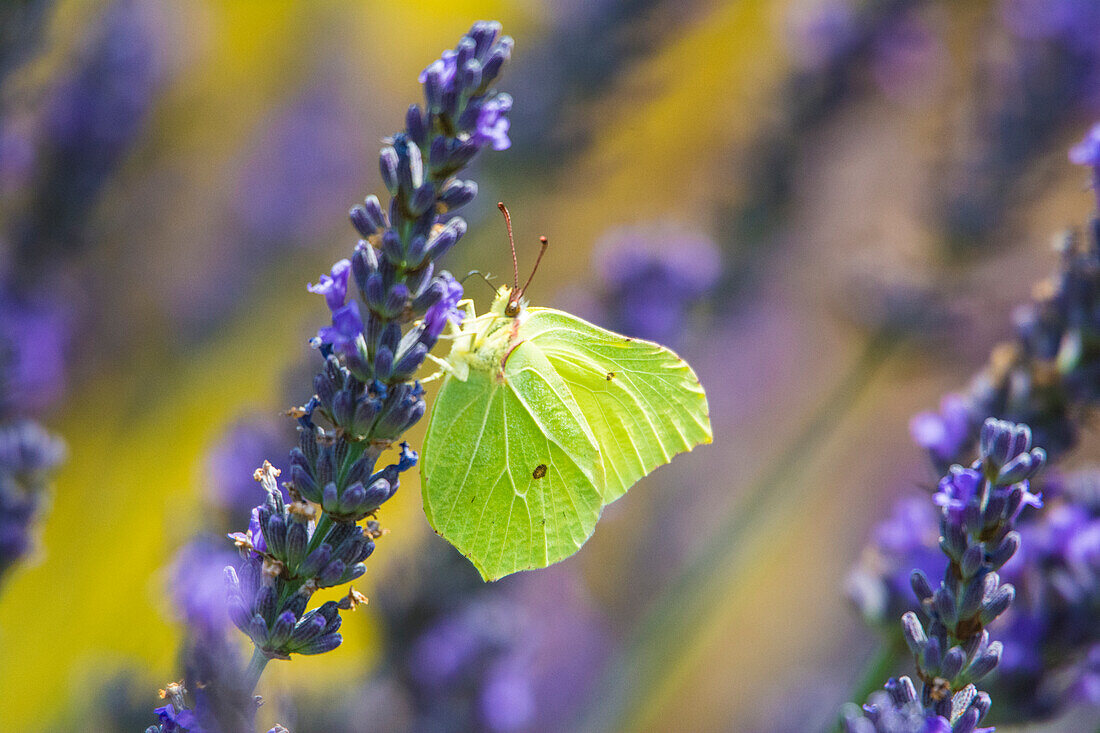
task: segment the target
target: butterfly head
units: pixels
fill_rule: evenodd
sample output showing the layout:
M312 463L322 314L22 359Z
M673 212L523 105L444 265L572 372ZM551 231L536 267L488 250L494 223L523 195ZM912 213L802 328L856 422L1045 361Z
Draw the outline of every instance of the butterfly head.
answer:
M505 285L500 287L490 309L491 313L500 317L521 319L525 316L528 300L523 294L522 290Z

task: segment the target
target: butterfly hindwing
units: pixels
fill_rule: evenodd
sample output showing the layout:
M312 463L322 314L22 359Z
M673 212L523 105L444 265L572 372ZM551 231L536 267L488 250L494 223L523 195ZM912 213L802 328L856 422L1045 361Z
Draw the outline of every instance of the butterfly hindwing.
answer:
M573 554L591 534L602 507L603 474L597 446L567 385L559 378L538 349L521 347L509 356L506 382L497 382L488 371L472 371L466 381L447 378L436 400L424 447L423 477L424 510L433 528L468 556L486 579L495 579L519 570L545 566Z

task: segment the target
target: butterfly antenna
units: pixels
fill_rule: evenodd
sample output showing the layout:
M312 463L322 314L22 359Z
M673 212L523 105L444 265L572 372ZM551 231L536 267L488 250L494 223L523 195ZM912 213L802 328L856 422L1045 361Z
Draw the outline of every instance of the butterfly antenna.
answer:
M541 248L535 264L526 282L523 286L520 292L525 293L534 276L545 253L548 247L548 240L546 236L540 236Z
M503 202L498 202L498 207L503 214L506 224L509 241L513 262L514 286L513 292L519 291L518 282L518 263L514 241L511 221L509 211Z
M488 285L492 288L495 294L497 288L492 282L492 277L489 273L484 273L478 270L472 270L459 280L460 283L464 284L466 280L473 276L478 276Z

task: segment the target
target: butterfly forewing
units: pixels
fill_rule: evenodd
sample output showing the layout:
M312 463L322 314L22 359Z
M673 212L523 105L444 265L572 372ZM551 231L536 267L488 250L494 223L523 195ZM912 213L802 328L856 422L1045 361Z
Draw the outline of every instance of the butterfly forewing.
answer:
M623 494L635 482L676 455L712 439L705 393L692 369L671 350L651 342L626 337L598 327L563 312L550 309L533 308L519 335L538 347L568 387L598 443L605 470L604 503L609 503Z

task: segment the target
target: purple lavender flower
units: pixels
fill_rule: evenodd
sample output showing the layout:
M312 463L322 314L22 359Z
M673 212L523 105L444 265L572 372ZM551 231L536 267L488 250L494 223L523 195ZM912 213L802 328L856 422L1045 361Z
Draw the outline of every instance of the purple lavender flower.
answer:
M913 655L922 688L919 698L910 678L891 679L886 685L887 695L877 695L861 709L849 705L842 716L848 733L903 731L940 731L958 733L975 731L992 706L990 696L974 687L1000 663L1004 644L991 640L987 627L1008 610L1017 594L1013 585L1002 583L998 573L1014 555L1022 540L1014 527L1028 492L1027 483L1044 464L1045 455L1041 449L1031 447L1031 430L1027 427L989 418L982 426L980 457L969 470L955 465L942 481L933 501L941 507L939 547L948 559L948 568L936 589L923 571L913 570L911 584L920 606L920 614L908 610L901 619L903 637Z
M220 634L231 627L227 611L224 568L235 563L237 555L220 542L215 543L211 538L198 538L187 545L178 553L169 571L171 596L173 609L189 627L197 628L205 634Z
M924 496L906 496L896 503L890 516L874 528L871 542L848 577L846 588L847 595L860 611L866 621L877 626L893 625L903 613L919 607L912 594L910 576L915 568L934 578L942 576L948 562L938 547L939 528L937 508Z
M462 286L448 273L441 279L442 293L439 300L426 311L424 319L425 334L427 338L434 341L442 332L448 322L460 323L464 314L457 306L463 295Z
M942 399L939 412L924 412L914 417L910 423L910 431L915 443L927 450L939 461L949 462L963 450L971 440L972 430L971 408L964 396L952 393Z
M1096 168L1100 167L1100 122L1092 127L1083 140L1073 147L1069 153L1069 159L1076 164Z
M0 582L11 567L26 555L32 545L31 534L53 471L64 458L66 446L34 421L22 420L0 425Z
M284 430L272 419L257 414L236 421L221 435L206 457L207 499L211 504L221 509L228 516L239 516L249 512L264 495L254 476L256 468L269 460L280 472L287 468L286 459L277 457L285 455L285 446L292 433L289 429Z
M354 192L361 175L362 161L368 151L360 141L358 117L346 105L340 89L329 78L310 79L308 85L287 103L270 111L264 124L253 135L255 143L246 153L235 188L234 211L254 249L268 251L272 248L309 243L332 227L343 208L341 202Z
M323 295L330 310L335 312L343 306L346 298L348 279L351 267L350 259L342 259L333 265L330 275L321 274L318 285L309 284L306 289L312 293Z
M689 308L712 289L721 275L721 257L711 238L669 225L615 229L604 235L596 245L593 257L602 288L602 299L610 327L628 334L663 342L676 341L683 328L684 317Z
M223 674L194 691L196 715L203 700L210 700L209 713L219 723L230 713L250 720L250 711L239 703L252 692L268 660L327 653L341 644L341 614L366 600L352 588L342 600L308 608L315 590L347 584L361 576L382 532L375 515L399 488L400 474L416 465L417 455L400 437L424 414L423 388L413 377L446 321L461 317L456 308L462 287L445 271L437 271L437 262L466 231L465 221L449 212L472 198L477 186L454 177L487 144L500 148L506 140L509 97L490 88L511 53L511 39L501 36L498 23L478 22L454 49L454 70L448 75L445 62L429 67L424 76L426 108L410 107L405 131L387 139L379 158L383 180L393 199L387 212L373 195L350 211L351 222L363 237L350 259L339 262L309 290L325 295L333 324L320 329L314 343L322 348L323 364L313 383L314 395L294 412L299 426L299 445L291 451L285 498L278 485L279 471L267 461L256 474L266 498L253 511L248 531L229 534L242 553L239 563L224 568L229 619L253 642L253 656L246 671L234 679ZM345 304L349 274L353 274L358 294Z
M1100 208L1100 122L1092 127L1083 140L1071 149L1069 155L1070 160L1076 164L1090 167L1092 171L1092 185L1097 196L1098 208ZM1100 21L1098 21L1096 29L1100 30ZM1098 51L1098 61L1100 61L1100 51Z
M26 216L14 223L13 237L21 257L30 262L42 262L59 248L71 248L84 242L84 228L104 185L145 127L165 75L163 20L157 16L154 4L130 0L115 0L101 13L66 76L50 92L39 129L38 176L33 185L33 200L26 208Z
M66 372L72 334L72 319L60 303L40 298L34 301L8 296L0 298L0 342L3 346L5 359L3 394L0 398L5 408L18 414L38 413L56 402L64 393L66 385Z
M494 150L501 151L509 148L511 144L508 134L510 122L507 116L512 108L512 99L510 95L502 94L485 102L478 113L475 131L470 140L480 145L491 145Z
M932 498L935 504L952 512L961 512L969 506L975 498L982 481L982 477L977 471L956 466L952 466L948 474L939 483L938 490Z
M334 310L332 314L332 325L320 328L317 337L320 344L331 346L334 351L346 357L353 355L357 352L357 341L363 333L364 325L360 315L359 304L356 300Z

